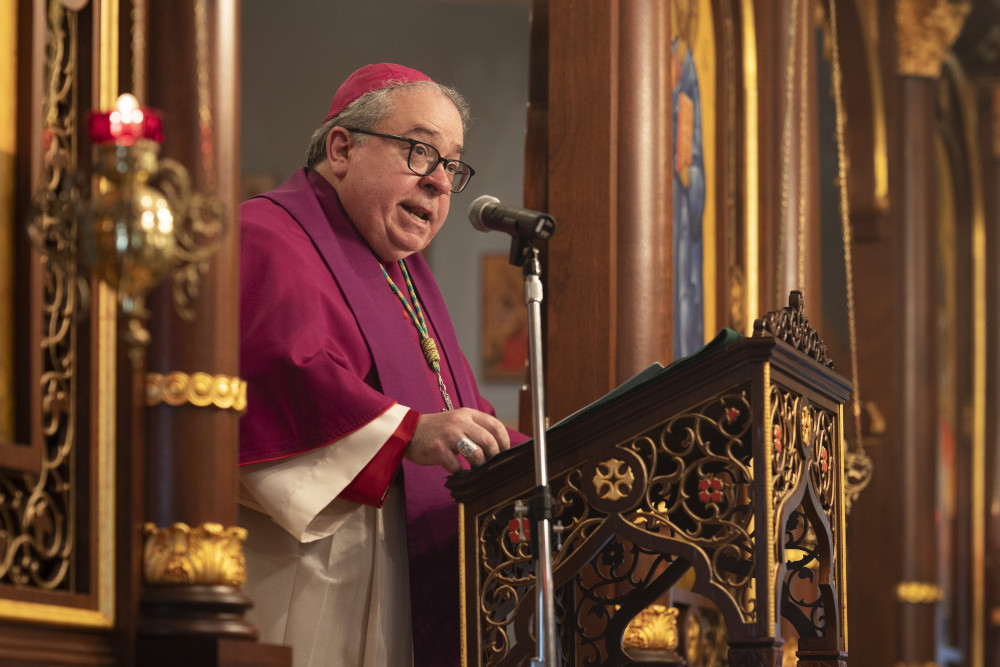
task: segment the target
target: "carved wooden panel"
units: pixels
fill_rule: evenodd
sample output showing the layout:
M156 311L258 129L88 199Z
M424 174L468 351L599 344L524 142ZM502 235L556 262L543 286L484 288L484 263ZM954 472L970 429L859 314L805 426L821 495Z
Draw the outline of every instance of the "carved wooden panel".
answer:
M18 194L18 221L30 221L28 234L16 234L15 301L27 305L15 311L30 321L19 320L15 362L27 372L17 374L16 395L27 420L14 434L19 443L0 444L0 619L32 622L42 626L110 628L114 623L114 522L111 404L115 384L106 361L113 349L108 340L107 295L101 290L92 291L74 276L75 225L66 223L76 214L90 184L78 171L81 152L89 151L89 143L81 138L81 110L91 103L90 77L94 20L108 4L84 6L79 12L67 7L75 3L37 1L18 5L19 59L28 65L18 69L18 116L20 165L31 163ZM0 657L18 649L7 639L0 643Z
M626 664L637 657L623 642L629 623L690 573L694 577L689 589L709 600L724 618L733 660L755 656L780 665L782 638L772 634L782 618L817 651L814 664L834 665L844 647L843 462L842 410L849 386L817 360L806 359L822 345L792 307L759 323L759 339L718 339L703 350L549 431L549 484L561 548L553 554L553 580L563 656L572 664ZM530 520L522 524L523 506L534 502L529 447L513 449L479 469L448 481L462 508L467 659L471 665L521 665L533 649L535 582ZM793 340L797 350L774 339Z

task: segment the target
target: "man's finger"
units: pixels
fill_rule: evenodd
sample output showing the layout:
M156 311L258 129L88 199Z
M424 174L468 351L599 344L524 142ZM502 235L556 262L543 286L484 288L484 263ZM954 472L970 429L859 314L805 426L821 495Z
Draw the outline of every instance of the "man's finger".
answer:
M474 466L482 464L485 459L485 454L482 448L469 438L463 437L457 442L456 447L458 453L468 460L470 464Z

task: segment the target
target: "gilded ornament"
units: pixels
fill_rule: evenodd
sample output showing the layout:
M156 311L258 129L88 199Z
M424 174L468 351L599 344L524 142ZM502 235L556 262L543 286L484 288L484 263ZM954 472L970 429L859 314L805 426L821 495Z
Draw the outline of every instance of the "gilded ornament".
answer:
M239 377L222 375L211 375L200 371L190 375L178 371L166 374L148 373L146 379L146 407L153 407L163 403L175 407L189 403L198 407L215 407L221 409L232 409L241 413L246 410L246 382Z
M701 659L704 652L702 644L703 642L703 636L702 627L698 617L692 613L688 613L685 620L686 638L684 656L689 664L694 665L701 664Z
M646 608L630 621L624 632L623 641L625 648L647 651L672 651L677 648L679 641L677 623L678 609L663 605L655 604Z
M802 406L800 410L800 428L803 445L807 446L811 443L812 427L812 417L807 406Z
M782 647L782 667L797 667L798 663L797 655L796 654L798 650L798 637L788 637Z
M246 578L246 568L243 546L248 532L242 527L225 527L217 523L206 523L193 528L183 523L175 523L168 528L161 529L147 522L144 526L145 541L143 564L146 583L157 585L209 585L242 586Z
M898 601L911 604L928 604L935 603L943 599L944 595L942 588L936 584L926 582L908 581L906 582L900 582L896 587L896 596Z
M846 454L844 467L845 479L844 499L845 503L845 510L848 514L863 489L867 487L871 480L874 469L873 460L862 451L850 451Z
M624 498L630 493L635 479L630 467L623 461L612 458L598 464L593 480L594 487L598 497L604 500L615 502Z
M902 75L935 78L939 76L945 55L958 36L971 9L971 2L951 2L947 0L935 0L929 8L927 0L896 0L896 21L899 40L899 70Z

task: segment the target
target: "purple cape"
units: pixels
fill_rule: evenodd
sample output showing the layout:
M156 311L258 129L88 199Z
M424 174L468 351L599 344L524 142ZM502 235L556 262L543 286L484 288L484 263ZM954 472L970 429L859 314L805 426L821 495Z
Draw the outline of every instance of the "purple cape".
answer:
M280 187L241 205L241 374L248 383L248 410L241 422L241 463L279 459L326 444L360 428L396 402L422 413L439 411L443 406L436 379L423 358L414 326L402 318L400 304L383 277L376 257L347 217L332 186L316 173L302 168ZM410 563L415 665L458 665L459 637L457 507L443 485L448 473L439 467L418 466L404 459L403 466L407 511L407 535ZM480 394L459 345L439 289L423 257L417 252L405 260L442 358L442 373L453 403L496 414ZM405 288L395 264L384 265L404 292Z

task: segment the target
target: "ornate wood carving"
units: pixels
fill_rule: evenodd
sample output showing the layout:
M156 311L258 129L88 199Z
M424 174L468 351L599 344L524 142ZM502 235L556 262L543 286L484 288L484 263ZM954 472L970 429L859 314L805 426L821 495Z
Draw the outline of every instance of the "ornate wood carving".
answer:
M971 9L971 2L952 2L948 0L896 0L896 21L899 49L898 58L899 70L902 75L935 78L940 75L943 58L961 31L964 22Z
M213 585L238 587L244 585L246 578L246 567L243 549L247 534L246 528L238 527L224 528L221 524L209 523L194 527L178 522L167 528L159 528L148 522L143 529L146 537L143 560L145 580L150 585Z
M783 340L813 359L832 369L833 361L828 356L826 347L816 331L809 326L809 320L803 315L804 305L804 299L801 291L795 290L790 293L789 300L789 306L777 311L771 311L761 319L756 320L754 326L754 336L769 334Z
M72 518L80 498L75 476L78 448L78 386L77 321L80 310L79 295L72 264L42 260L38 268L37 307L33 312L40 354L33 355L34 408L32 446L7 445L1 452L0 489L0 582L17 588L47 591L72 591L71 581L76 574L77 536ZM78 140L75 114L78 29L76 13L62 8L58 3L51 3L46 25L48 37L44 110L44 164L41 188L38 194L34 243L56 257L66 257L77 244L71 228L54 223L65 210L75 207L82 192L74 175Z
M769 635L781 616L830 655L843 649L842 478L841 411L848 394L842 379L818 367L774 335L763 335L708 350L549 432L550 483L562 547L553 556L553 575L564 658L571 664L619 664L636 658L622 642L629 622L693 571L692 591L710 599L724 618L730 641L732 664L781 665L781 638ZM514 449L477 470L448 482L463 507L464 552L474 555L464 572L470 664L519 665L531 650L534 586L532 551L519 522L519 507L531 493L529 451ZM802 333L801 311L793 309L792 330Z
M75 268L76 227L72 221L90 185L78 170L78 158L86 141L80 137L80 112L90 101L89 61L95 10L86 2L70 3L55 1L18 4L18 59L28 64L18 71L18 133L26 135L17 145L33 168L25 169L19 195L18 226L30 220L28 239L18 234L17 293L27 305L18 314L17 354L28 372L18 378L19 417L26 444L0 444L0 619L32 628L24 634L0 631L0 662L30 663L27 646L43 647L44 660L70 664L84 652L93 657L110 652L110 636L96 632L83 642L73 629L110 628L115 621L113 476L113 449L109 443L110 415L93 406L88 393L114 394L107 367L95 362L106 342L107 325L102 315L103 293L94 293L92 301Z

